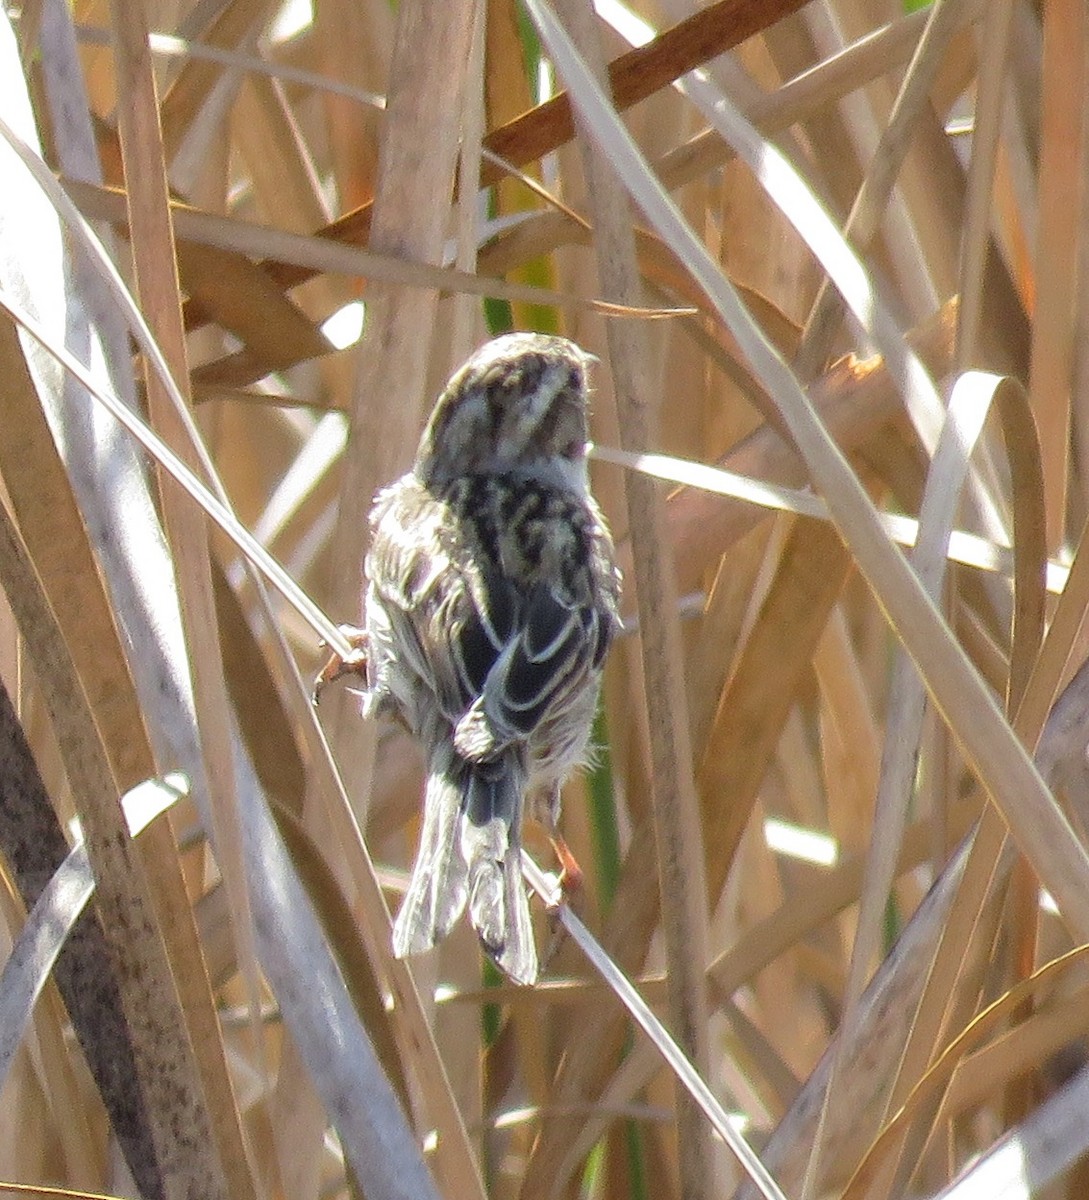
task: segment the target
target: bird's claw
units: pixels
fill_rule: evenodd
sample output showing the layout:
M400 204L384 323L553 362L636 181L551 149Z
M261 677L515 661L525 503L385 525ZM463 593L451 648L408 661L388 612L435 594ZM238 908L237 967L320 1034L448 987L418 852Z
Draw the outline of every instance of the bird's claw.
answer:
M584 873L567 843L557 832L550 836L550 841L561 867L558 879L557 894L559 898L558 904L553 907L569 902L582 892L584 885Z
M364 629L350 625L340 625L340 631L352 648L347 657L334 651L315 677L311 695L312 705L317 706L322 692L327 685L349 675L354 675L365 680L367 667L367 634ZM320 644L324 647L327 643L323 640Z

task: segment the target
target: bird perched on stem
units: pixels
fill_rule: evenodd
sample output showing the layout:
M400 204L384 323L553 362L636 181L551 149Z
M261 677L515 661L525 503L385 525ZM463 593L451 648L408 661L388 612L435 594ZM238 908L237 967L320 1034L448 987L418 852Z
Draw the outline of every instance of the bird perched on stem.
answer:
M449 380L422 435L413 469L377 495L371 518L373 538L366 562L364 653L368 688L365 710L401 718L425 749L427 777L421 837L413 874L394 927L393 946L398 957L426 950L445 937L465 907L487 953L515 982L533 983L538 967L520 861L522 819L526 804L554 831L561 785L585 760L606 650L619 627L619 582L610 534L589 491L586 458L589 355L564 338L516 332L488 342Z

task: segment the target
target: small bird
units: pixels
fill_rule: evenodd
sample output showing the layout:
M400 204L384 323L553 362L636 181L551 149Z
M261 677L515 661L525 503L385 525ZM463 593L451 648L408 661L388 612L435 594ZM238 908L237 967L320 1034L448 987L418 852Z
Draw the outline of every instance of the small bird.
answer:
M367 685L365 711L400 718L425 748L427 776L421 837L412 877L394 926L393 945L397 958L424 951L444 938L465 908L486 952L511 979L527 985L537 981L538 965L520 859L522 819L526 804L553 831L558 820L561 784L585 762L605 654L619 627L619 578L609 531L589 491L586 457L589 355L565 338L515 332L486 343L449 379L423 433L412 470L378 494L371 514L372 542L366 561L364 651Z

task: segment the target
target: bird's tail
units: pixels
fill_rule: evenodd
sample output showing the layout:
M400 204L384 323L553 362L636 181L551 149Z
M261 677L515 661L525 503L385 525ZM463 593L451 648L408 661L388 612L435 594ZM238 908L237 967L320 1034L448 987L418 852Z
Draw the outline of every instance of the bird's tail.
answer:
M511 749L489 764L467 764L448 743L439 743L429 763L420 846L410 883L394 926L393 949L398 958L429 949L445 937L468 903L470 918L487 952L504 972L518 983L532 984L537 979L537 960L526 893L521 876L521 823L526 774L520 755Z
M464 782L458 769L460 762L449 745L439 742L429 758L420 841L412 877L393 928L393 950L398 958L428 950L445 937L465 907L467 892L467 867L460 843L460 829L463 804Z
M526 770L520 754L511 748L493 762L473 765L469 775L460 842L468 871L468 902L470 919L484 946L499 967L516 982L530 984L536 981L538 966L527 897L521 871L521 835L523 800L526 783Z

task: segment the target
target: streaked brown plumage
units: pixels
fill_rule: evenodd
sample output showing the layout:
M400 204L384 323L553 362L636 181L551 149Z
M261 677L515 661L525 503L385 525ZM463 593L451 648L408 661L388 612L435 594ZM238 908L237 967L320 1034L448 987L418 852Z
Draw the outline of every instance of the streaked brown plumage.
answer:
M618 627L619 579L609 533L587 487L587 355L565 338L513 333L484 345L450 380L427 424L413 470L380 493L373 509L365 607L369 710L398 715L419 738L428 757L423 826L412 879L394 927L394 950L400 956L426 950L447 934L465 906L486 950L512 979L531 984L538 970L520 864L521 826L526 797L540 797L554 818L562 781L585 760L605 652Z

